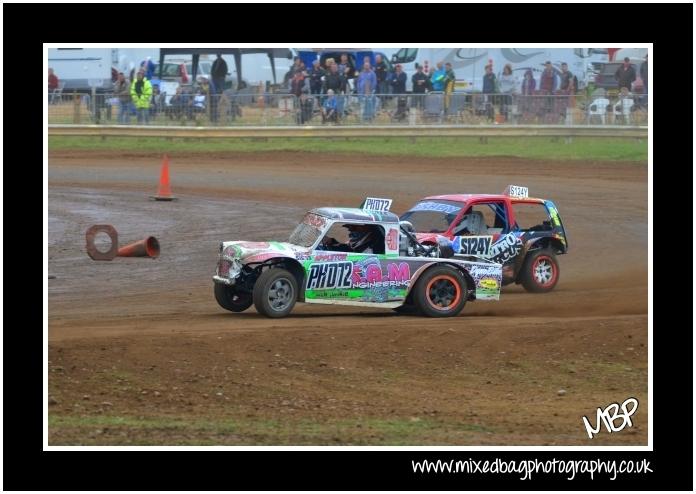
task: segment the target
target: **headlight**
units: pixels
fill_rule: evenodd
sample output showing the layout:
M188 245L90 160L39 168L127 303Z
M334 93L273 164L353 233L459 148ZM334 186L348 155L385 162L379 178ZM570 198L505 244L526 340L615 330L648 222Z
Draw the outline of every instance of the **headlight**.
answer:
M228 278L230 279L234 279L238 277L240 273L242 268L242 264L240 260L236 258L234 258L231 263L229 270Z

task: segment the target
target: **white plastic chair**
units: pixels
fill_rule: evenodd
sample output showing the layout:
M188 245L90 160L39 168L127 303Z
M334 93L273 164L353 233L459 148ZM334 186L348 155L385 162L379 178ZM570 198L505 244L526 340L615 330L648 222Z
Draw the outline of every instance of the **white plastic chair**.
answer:
M54 104L56 100L56 98L60 99L62 95L63 90L65 86L65 82L63 81L59 81L58 86L51 94L50 104Z
M622 122L630 123L631 117L631 110L634 104L632 97L628 96L620 96L618 101L614 109L615 113L615 117L621 117Z
M589 114L588 112L590 123L593 116L599 116L601 119L602 125L606 125L606 120L607 108L610 104L610 102L607 98L603 97L602 98L598 98L592 101L589 108Z

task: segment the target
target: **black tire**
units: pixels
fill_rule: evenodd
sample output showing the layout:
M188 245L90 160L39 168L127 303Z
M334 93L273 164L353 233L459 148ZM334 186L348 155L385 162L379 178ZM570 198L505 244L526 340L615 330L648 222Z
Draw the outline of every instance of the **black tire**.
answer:
M518 278L521 283L527 291L537 293L545 293L551 291L557 284L560 274L559 266L555 255L551 249L546 248L532 251L528 253L524 262Z
M462 274L456 269L446 266L436 266L426 271L417 281L413 293L414 304L423 315L431 317L452 317L458 315L465 306L467 297L467 283Z
M253 300L256 310L261 314L273 318L278 318L287 316L292 310L296 302L298 293L298 287L296 279L289 271L279 268L270 268L263 272L256 281L253 292Z
M232 312L242 312L250 307L253 303L252 294L248 292L239 292L234 286L230 286L220 283L214 283L214 292L216 300L221 307Z

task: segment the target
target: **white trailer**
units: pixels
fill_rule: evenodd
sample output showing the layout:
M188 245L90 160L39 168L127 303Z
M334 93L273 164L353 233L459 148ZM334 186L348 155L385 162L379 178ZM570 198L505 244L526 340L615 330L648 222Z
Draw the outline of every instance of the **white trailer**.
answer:
M112 74L112 69L123 72L128 76L130 70L139 66L149 55L155 63L159 54L159 49L155 48L138 49L124 48L49 48L48 53L48 67L53 68L60 81L65 83L64 91L90 92L94 87L98 92L108 92L113 89Z
M520 83L526 70L531 69L538 83L546 61L551 61L555 69L560 70L561 62L566 62L571 72L577 77L579 88L584 88L591 73L593 62L605 62L609 59L605 49L581 48L401 48L392 57L392 64L400 63L408 76L407 85L407 92L412 90L411 76L416 72L416 64L423 65L429 74L436 70L436 65L439 61L451 63L456 77L455 91L477 92L482 90L482 80L485 73L485 66L492 62L494 74L499 77L505 65L510 63L514 73Z

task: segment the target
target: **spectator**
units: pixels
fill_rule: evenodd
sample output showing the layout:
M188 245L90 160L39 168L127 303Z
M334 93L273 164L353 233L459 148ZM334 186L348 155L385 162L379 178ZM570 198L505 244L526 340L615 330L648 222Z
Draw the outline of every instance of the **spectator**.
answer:
M367 121L371 121L374 116L374 108L375 104L373 95L377 86L377 79L375 73L371 68L369 62L365 62L357 80L357 90L359 95L363 97L364 109L363 118Z
M153 87L153 92L150 109L150 113L153 118L157 116L164 108L164 96L165 95L161 94L159 85L155 84Z
M310 121L313 115L314 98L311 97L309 93L309 89L306 85L299 98L299 104L298 123L302 125Z
M340 58L340 62L338 65L338 70L341 75L348 81L354 79L357 74L357 72L353 63L350 59L346 53L342 53Z
M634 67L631 65L629 57L624 57L624 63L617 70L615 74L615 78L618 82L619 86L619 89L626 87L630 92L632 83L636 80L636 75Z
M291 85L290 92L298 98L301 96L305 87L305 73L301 70L296 70L293 77L291 81Z
M499 87L502 94L501 99L501 113L507 122L509 115L509 109L512 104L512 99L517 90L517 81L512 70L511 64L506 64L503 69L503 71L499 81Z
M536 89L536 82L533 74L532 69L527 69L524 75L524 78L521 87L521 94L525 96L529 96L533 95Z
M422 65L418 64L416 66L416 73L412 77L412 83L413 89L412 89L415 99L415 106L419 108L423 108L424 100L424 95L428 87L429 79L427 75L423 73L423 69Z
M119 109L118 122L121 124L128 124L130 119L131 103L130 86L123 73L124 72L119 72L117 78L114 88L115 95L119 102Z
M568 69L568 64L564 62L561 64L560 85L560 90L565 92L567 94L575 94L576 89L575 84L575 80L573 75Z
M327 94L329 90L331 90L338 94L345 92L346 88L346 80L342 73L339 72L339 66L334 63L329 66L329 73L325 77L323 85L323 92Z
M433 91L440 92L444 91L445 85L446 72L443 66L443 62L441 61L436 63L436 70L432 74L430 80Z
M321 94L323 81L326 73L320 66L320 62L318 59L313 61L313 66L309 74L310 90L312 95L317 95Z
M493 67L491 62L485 66L485 72L483 79L482 92L484 97L485 112L491 122L494 118L495 111L494 108L494 96L497 92L497 82L495 74L493 72Z
M206 108L208 111L208 116L211 122L216 122L218 117L216 92L215 87L208 78L202 76L198 78L199 84L199 95L204 95L204 105L198 105L197 108Z
M146 60L142 61L140 66L141 70L143 70L145 74L145 78L149 81L151 81L154 75L155 65L152 61L149 55Z
M390 75L389 82L392 88L392 93L395 94L402 95L406 93L406 84L407 78L406 74L402 71L402 67L399 63L395 67L395 71Z
M333 90L329 89L327 92L327 97L323 104L321 109L322 113L322 119L323 123L330 122L337 122L338 118L338 103Z
M446 114L449 114L450 103L451 95L453 92L456 79L456 76L452 68L452 64L448 62L445 65L444 89L445 93L444 109Z
M296 72L300 70L301 60L299 56L295 56L293 64L288 71L284 76L284 86L288 87L290 83Z
M536 89L536 82L531 69L526 69L521 86L521 92L522 96L520 100L521 101L520 110L526 119L533 110L533 99Z
M375 72L371 69L370 65L367 61L363 66L363 70L359 73L357 84L358 94L363 95L370 95L374 94L377 87L377 78Z
M546 123L552 123L548 120L553 120L554 118L552 114L554 110L554 98L552 95L556 88L556 75L550 61L545 62L545 68L540 79L540 92L550 96L542 99L541 104L543 105L541 109L542 115L546 115L547 121Z
M641 65L639 70L641 79L642 79L644 91L643 89L643 93L647 95L648 89L648 55L646 55L645 60Z
M171 119L180 119L185 116L191 118L190 109L188 105L189 100L187 95L183 94L182 89L179 85L175 91L175 93L170 100L169 106L167 112Z
M556 76L551 62L547 61L545 64L545 68L541 75L540 84L540 90L550 94L556 89Z
M147 124L149 121L149 114L150 102L152 95L152 86L149 80L145 76L145 72L141 68L138 72L135 80L131 83L131 87L130 91L132 100L137 112L137 119L138 123L143 123Z
M447 94L451 94L454 90L454 86L456 81L456 76L451 63L447 62L445 65L444 89Z
M377 82L377 93L382 95L389 94L390 90L390 81L388 68L386 62L383 60L381 55L377 54L375 57L375 66L374 71L376 76Z
M228 73L228 67L224 59L222 58L222 54L218 53L215 61L213 62L211 70L211 75L213 79L214 86L218 94L222 94L225 84L225 80Z
M48 85L49 101L50 104L51 100L51 96L55 93L59 86L59 79L55 74L53 68L48 68Z
M563 118L567 115L567 110L568 106L574 106L574 97L572 103L570 96L575 94L576 84L576 80L573 75L568 69L567 63L563 62L561 65L560 82L559 87L561 94L569 96L567 97L559 97L555 98L556 102L556 109Z

